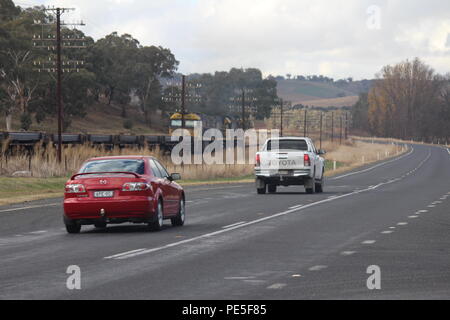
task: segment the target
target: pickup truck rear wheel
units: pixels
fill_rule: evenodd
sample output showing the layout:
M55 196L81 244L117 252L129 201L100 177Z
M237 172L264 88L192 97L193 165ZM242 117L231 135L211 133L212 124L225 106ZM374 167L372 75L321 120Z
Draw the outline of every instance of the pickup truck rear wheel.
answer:
M322 176L321 179L318 183L317 182L315 186L316 192L321 193L323 192L324 188L324 176L322 172Z
M316 192L316 184L314 180L314 178L310 179L313 181L309 181L309 185L307 188L305 184L305 189L307 194L312 194Z
M277 187L277 186L273 184L269 184L268 187L268 192L271 193L276 193Z

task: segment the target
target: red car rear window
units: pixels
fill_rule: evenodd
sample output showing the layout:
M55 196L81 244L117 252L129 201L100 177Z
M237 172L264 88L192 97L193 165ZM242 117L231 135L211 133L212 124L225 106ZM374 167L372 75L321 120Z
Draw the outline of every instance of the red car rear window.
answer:
M143 160L127 159L111 159L109 160L100 160L90 161L85 164L81 169L79 173L84 173L107 172L133 172L139 174L145 174L145 165Z

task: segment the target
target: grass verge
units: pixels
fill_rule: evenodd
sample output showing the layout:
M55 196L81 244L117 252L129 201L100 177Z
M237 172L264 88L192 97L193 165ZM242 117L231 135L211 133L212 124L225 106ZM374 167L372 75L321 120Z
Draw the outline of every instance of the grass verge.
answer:
M378 161L384 161L399 155L406 151L398 148L392 145L385 145L357 142L351 144L336 146L329 145L327 149L333 151L326 155L326 162L325 164L326 176L331 176L345 172ZM67 177L51 177L45 178L31 177L0 177L0 205L5 205L49 198L61 197ZM247 173L252 169L248 166L244 166L231 169L227 166L222 166L219 173L222 175L227 174L232 176L219 177L213 175L214 172L208 172L208 169L203 167L188 169L188 172L182 172L182 176L188 177L188 179L180 181L181 186L209 185L214 184L237 183L248 183L254 181L253 175ZM333 162L336 161L336 170L333 170ZM178 172L177 168L173 168L174 172ZM213 177L211 180L204 177ZM364 161L360 160L364 155Z

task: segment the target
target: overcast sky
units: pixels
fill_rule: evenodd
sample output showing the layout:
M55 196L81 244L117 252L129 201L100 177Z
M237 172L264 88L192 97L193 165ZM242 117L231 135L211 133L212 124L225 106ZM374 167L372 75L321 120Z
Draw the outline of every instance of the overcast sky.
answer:
M28 5L39 4L72 7L78 9L72 14L66 14L64 20L83 19L86 23L84 32L98 39L114 31L131 34L144 45L158 45L169 48L180 62L179 71L184 73L211 72L218 70L228 70L232 67L259 67L265 75L308 74L320 74L336 78L352 77L356 79L371 78L385 65L416 57L420 57L440 73L450 73L450 1L446 0L289 0L61 0L15 0L15 4Z

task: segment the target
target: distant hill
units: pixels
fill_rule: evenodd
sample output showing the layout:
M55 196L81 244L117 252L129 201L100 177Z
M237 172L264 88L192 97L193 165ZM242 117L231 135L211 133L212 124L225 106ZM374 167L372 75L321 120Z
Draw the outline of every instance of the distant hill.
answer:
M160 115L157 113L152 114L152 125L150 129L143 120L142 114L134 107L130 106L127 111L128 117L132 124L132 128L128 129L124 128L124 118L121 117L121 108L113 104L109 106L103 103L97 103L90 106L87 114L85 118L73 117L70 127L65 132L78 133L109 134L134 134L138 135L149 134L167 134L167 130L164 126L168 120L162 120ZM50 133L55 133L57 129L56 125L57 121L55 117L49 116L39 124L34 121L30 128L30 131L40 131ZM20 131L20 114L15 114L12 121L13 131ZM5 119L3 115L0 115L0 131L6 130L5 125Z
M334 106L336 107L349 106L353 105L357 100L357 96L361 93L370 91L372 80L352 81L350 82L341 80L334 82L324 82L303 80L291 79L277 79L277 87L278 95L285 100L292 102L292 105L301 104L311 106L323 107Z

